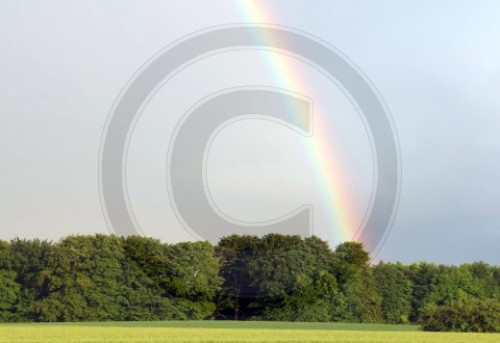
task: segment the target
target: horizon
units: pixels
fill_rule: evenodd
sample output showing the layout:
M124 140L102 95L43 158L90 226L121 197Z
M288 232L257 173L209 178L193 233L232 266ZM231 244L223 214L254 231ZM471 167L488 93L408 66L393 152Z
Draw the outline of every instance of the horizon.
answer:
M500 6L497 2L466 3L419 1L400 3L370 3L319 2L313 7L301 1L286 2L267 1L216 3L189 1L174 4L151 1L142 6L129 2L80 3L50 2L51 6L7 0L0 5L0 37L2 76L0 83L1 195L0 240L39 238L56 241L66 236L117 233L110 224L100 185L100 155L108 121L120 96L132 78L159 51L192 33L228 23L256 24L265 23L300 30L334 47L365 75L386 105L397 135L402 173L397 210L393 224L388 226L375 261L411 263L426 261L437 264L456 265L480 261L497 266L500 260L500 189L496 181L500 172L500 97L500 46L498 41ZM227 88L253 85L278 88L308 98L313 109L309 132L300 132L258 116L232 122L213 135L204 172L210 203L227 222L249 226L275 221L309 205L314 233L333 248L343 241L350 241L364 222L372 204L377 162L370 127L342 86L329 79L318 67L273 49L249 50L238 49L196 60L166 81L148 101L131 130L125 165L127 196L137 231L166 243L191 241L200 236L179 219L178 211L169 193L167 158L172 145L171 140L188 110L211 94ZM199 199L194 192L189 198L195 212ZM285 116L298 118L299 111L294 107Z

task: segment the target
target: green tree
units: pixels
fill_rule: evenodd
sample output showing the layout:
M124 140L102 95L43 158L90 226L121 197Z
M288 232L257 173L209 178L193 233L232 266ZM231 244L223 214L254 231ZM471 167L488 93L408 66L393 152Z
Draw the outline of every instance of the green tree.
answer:
M369 264L370 259L368 254L363 248L362 243L352 242L346 242L339 245L334 252L333 267L333 271L339 284L341 295L336 303L337 307L333 311L333 319L338 321L357 322L381 322L382 318L381 305L382 299L377 289L373 272Z
M125 257L122 261L122 289L124 301L122 305L122 316L124 320L159 320L174 319L174 306L169 298L162 296L163 292L151 277L154 273L148 268L148 264L145 261L145 253L148 252L147 248L161 244L157 241L146 238L136 236L124 238L123 242Z
M185 242L165 247L165 255L168 262L167 276L168 280L167 293L175 299L175 301L185 314L185 319L205 319L212 316L215 309L214 298L220 289L223 279L218 275L220 266L219 260L214 257L214 248L209 242Z
M500 299L500 267L496 266L491 266L483 262L474 262L476 263L462 265L460 268L464 268L468 270L472 278L472 283L478 287L474 295L481 299L491 298L495 298Z
M240 319L240 316L246 317L251 315L249 305L255 299L257 292L251 281L249 266L251 261L256 259L258 250L259 238L255 236L245 236L231 235L220 240L215 251L217 257L221 262L220 276L224 279L221 293L218 298L218 310L219 314L226 318L231 318L235 320Z
M250 262L249 267L251 281L257 291L257 296L254 306L259 309L263 319L286 320L290 321L327 320L329 311L329 298L332 294L326 294L328 299L321 298L318 292L321 272L328 273L323 268L327 267L322 254L324 245L317 239L304 240L299 236L289 236L274 234L268 234L259 240L257 257Z
M412 285L410 280L408 277L404 266L399 263L395 264L381 262L373 268L376 282L376 286L382 297L381 307L385 323L401 324L409 323L409 318L411 310L412 292Z
M64 239L53 247L50 254L45 258L45 265L39 275L38 282L38 288L44 290L44 297L34 302L34 308L41 321L121 320L121 305L124 301L122 293L122 276L121 259L123 259L123 250L120 238L113 236L97 235L95 236L71 236Z
M0 321L72 321L203 319L214 317L238 319L304 321L387 322L392 323L420 322L426 330L498 331L500 294L500 267L479 262L457 266L447 266L422 263L405 266L398 263L381 263L372 267L368 254L360 243L350 242L342 243L333 252L327 243L316 237L307 238L272 234L262 237L233 235L222 239L216 247L207 242L165 244L156 239L135 236L126 238L104 235L67 237L57 242L15 239L9 243L0 241Z
M436 265L428 263L411 264L407 270L408 276L412 284L412 309L410 315L410 321L415 323L419 319L422 309L431 302L430 297L432 290L439 281L438 277L439 273L439 269Z
M12 262L12 256L8 242L0 241L0 321L2 322L15 320L15 313L17 304L19 300L21 287L16 281L16 273L13 269Z
M215 309L214 299L219 290L223 280L219 275L219 261L214 255L214 248L209 242L181 243L172 245L162 244L159 240L135 236L126 238L125 249L127 255L134 266L147 276L148 282L142 286L149 290L150 305L154 309L157 303L164 311L154 310L155 316L159 315L164 319L204 319L212 316Z
M51 253L53 247L51 243L47 241L42 241L38 239L30 240L22 239L15 239L10 242L10 248L12 256L12 265L13 269L16 273L16 282L21 285L21 289L15 315L17 321L35 321L39 319L34 307L35 300L43 298L47 295L47 290L39 287L39 279L41 272L45 267L47 258Z
M314 237L303 239L298 236L289 236L274 234L270 234L260 238L253 236L231 236L222 239L217 248L217 253L222 259L221 275L225 278L224 293L227 297L225 302L221 301L219 307L221 314L231 314L232 319L246 318L250 317L271 320L308 321L329 320L332 298L337 289L335 277L330 273L332 253L326 242Z

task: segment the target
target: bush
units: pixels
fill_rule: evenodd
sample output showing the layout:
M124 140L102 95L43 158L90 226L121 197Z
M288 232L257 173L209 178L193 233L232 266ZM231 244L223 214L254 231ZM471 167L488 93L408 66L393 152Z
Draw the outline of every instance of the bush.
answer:
M456 303L452 305L441 306L431 305L425 308L421 317L420 322L424 331L446 331L469 332L500 332L500 301L497 299L492 299L480 300L474 299L460 303Z

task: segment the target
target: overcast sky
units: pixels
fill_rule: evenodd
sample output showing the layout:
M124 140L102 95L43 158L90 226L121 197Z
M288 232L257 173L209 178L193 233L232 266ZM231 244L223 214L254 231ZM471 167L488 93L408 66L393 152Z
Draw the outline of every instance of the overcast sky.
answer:
M251 6L242 1L0 1L0 240L19 236L56 239L69 234L109 233L99 199L98 161L101 137L112 104L131 76L158 51L179 38L203 28L230 23L272 23L297 28L325 40L348 56L373 82L389 107L399 136L403 173L399 210L391 232L377 259L409 262L425 260L441 263L459 263L480 260L497 264L500 260L500 3L496 1L344 1L253 1ZM131 139L127 167L128 187L132 208L144 233L171 242L192 239L176 218L170 206L165 185L165 160L171 136L183 113L203 97L223 88L250 84L280 87L303 93L314 101L315 108L336 109L328 114L332 142L337 142L343 157L342 165L359 214L368 206L373 173L370 142L363 123L341 91L310 66L282 55L280 60L302 76L303 84L284 83L264 63L273 52L236 51L202 60L179 73L163 86L144 110ZM216 205L228 216L251 222L273 219L305 203L315 206L315 233L336 245L336 228L331 226L331 209L322 199L322 183L314 179L314 168L308 164L308 156L298 153L306 145L296 133L273 123L255 120L238 122L223 129L213 142L207 166L209 187Z

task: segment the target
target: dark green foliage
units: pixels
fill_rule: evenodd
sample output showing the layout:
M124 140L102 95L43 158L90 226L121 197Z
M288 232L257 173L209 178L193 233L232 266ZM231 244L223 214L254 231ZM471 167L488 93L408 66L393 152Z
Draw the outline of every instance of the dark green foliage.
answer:
M219 262L214 256L214 249L211 244L203 242L168 245L152 239L139 237L120 238L115 236L98 235L94 236L70 236L57 243L35 240L14 240L9 244L0 242L0 321L85 321L191 319L204 319L212 316L215 309L214 298L222 282L219 276Z
M51 254L54 247L50 242L37 240L23 240L15 239L10 244L10 249L12 257L12 267L16 274L16 281L21 287L18 303L14 316L16 321L34 321L38 319L35 307L35 302L47 296L47 289L46 285L40 285L40 277Z
M251 278L249 264L258 257L257 253L258 249L259 239L254 236L241 236L233 235L228 237L222 238L216 248L216 255L221 261L221 266L220 275L224 279L223 288L218 298L218 314L223 318L231 318L237 320L242 317L247 318L255 314L250 305L257 294L257 290Z
M71 236L55 243L37 240L14 240L9 243L0 241L0 321L117 321L205 319L209 318L317 322L331 321L369 323L421 323L425 330L491 332L500 330L500 267L478 262L459 266L446 266L423 263L407 266L397 263L370 264L369 256L360 243L350 242L342 243L333 252L327 243L315 237L306 238L271 234L263 237L234 235L222 239L216 247L207 242L187 242L175 244L165 244L156 239L135 236L124 238L106 235L84 236Z
M260 252L258 258L251 262L250 268L253 272L252 280L259 291L256 303L261 302L262 318L268 320L303 321L330 321L330 309L333 296L337 293L337 282L330 269L329 262L333 256L326 243L314 237L303 240L297 236L266 235L261 239Z
M421 311L430 300L431 291L438 282L439 269L436 265L425 263L421 263L419 264L412 264L408 269L407 273L412 285L412 308L410 314L410 321L415 323L418 319Z
M332 253L327 244L315 237L302 239L298 236L287 236L271 234L260 238L253 236L231 236L222 239L217 248L217 254L222 260L221 274L225 279L223 292L220 297L219 312L223 317L236 319L245 318L296 321L330 321L330 312L332 297L337 289L335 277L330 273Z
M454 303L454 304L438 306L434 304L428 305L422 312L422 316L419 321L424 331L448 331L471 332L500 332L500 301L497 299L487 299L481 300L475 299L471 299L466 301Z
M347 242L339 245L336 249L333 256L333 267L332 272L338 281L339 289L340 293L337 298L336 304L333 308L333 320L348 322L364 322L373 323L382 322L381 302L382 298L376 286L373 272L369 264L369 257L367 252L363 248L362 243L351 242Z
M218 274L220 266L218 260L214 258L214 247L210 244L206 242L187 242L165 247L165 256L168 261L166 271L167 282L164 287L169 297L175 299L174 301L183 314L180 319L205 319L211 317L216 308L213 299L219 290L223 280Z
M0 240L0 321L11 321L15 320L15 311L20 297L21 287L16 281L16 273L13 269L12 263L13 259L8 243Z
M389 264L381 262L373 268L376 286L379 291L382 298L381 308L384 322L396 324L405 324L409 322L410 312L411 312L412 290L412 284L405 271L405 267L400 264Z

